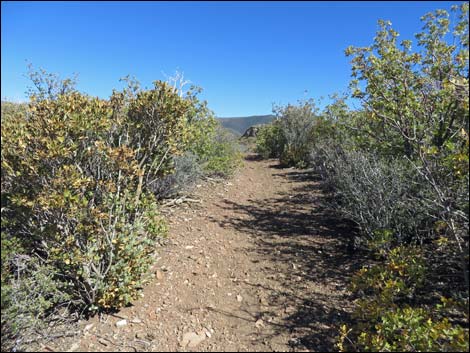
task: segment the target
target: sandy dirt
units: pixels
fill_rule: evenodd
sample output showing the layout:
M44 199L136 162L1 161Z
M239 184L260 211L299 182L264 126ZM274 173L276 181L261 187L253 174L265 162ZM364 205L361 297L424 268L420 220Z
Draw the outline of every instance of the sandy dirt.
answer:
M325 194L313 173L292 168L281 169L276 160L259 161L254 155L248 155L239 171L230 180L217 183L209 181L197 186L190 198L203 201L180 204L165 208L164 213L168 216L170 230L167 244L158 249L158 258L152 272L155 278L143 289L143 297L115 314L103 314L79 323L81 334L74 337L58 339L41 348L46 351L334 351L339 324L348 320L352 305L347 283L352 273L360 267L361 258L349 255L346 250L352 227L341 220L325 207Z

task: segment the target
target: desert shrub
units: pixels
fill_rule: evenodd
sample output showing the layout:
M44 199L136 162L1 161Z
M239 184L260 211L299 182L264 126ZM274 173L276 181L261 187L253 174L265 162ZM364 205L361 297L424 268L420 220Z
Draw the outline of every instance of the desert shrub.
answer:
M445 311L438 305L431 305L435 300L430 292L439 282L454 287L453 293L462 304L462 287L451 283L447 278L459 275L454 269L462 256L455 252L455 242L450 230L449 221L441 206L435 201L436 187L446 191L448 212L459 215L452 224L456 229L465 230L465 214L468 203L468 187L465 183L456 183L449 175L447 167L447 179L440 179L439 186L430 184L414 162L400 158L385 158L377 154L358 150L347 152L331 141L322 145L318 145L311 157L321 175L336 195L333 205L341 214L357 223L362 233L362 246L372 251L380 263L363 267L352 279L351 290L362 299L357 300L354 312L355 323L350 328L342 326L338 347L343 351L353 350L358 351L457 350L468 349L468 327L461 325L458 320L449 320L456 312L459 317L465 314L465 305L461 305L453 312ZM454 250L439 251L433 247L435 242L454 242ZM431 268L440 270L430 274ZM434 289L436 294L443 290ZM441 273L444 266L447 273ZM462 260L468 262L468 256ZM437 167L438 163L428 168ZM424 256L425 249L429 256Z
M57 74L48 72L44 68L35 69L30 62L28 65L28 76L33 86L29 87L27 92L30 97L33 96L39 101L47 99L51 100L55 100L61 95L69 94L77 91L75 87L77 82L77 76L75 73L74 77L63 79Z
M223 177L230 176L241 163L241 156L240 147L235 137L220 126L215 129L212 142L205 158L201 158L202 167L205 174L211 176L218 176Z
M261 155L257 150L257 138L258 137L254 136L245 137L247 136L242 136L238 138L238 142L240 146L240 149L243 154L250 153L257 153ZM263 124L263 126L258 127L258 133L260 130L265 124ZM265 158L270 158L268 157L262 157Z
M318 147L311 157L326 182L335 190L336 200L335 208L345 217L357 223L363 234L370 241L380 242L385 247L411 241L421 242L433 233L434 219L430 215L437 215L438 211L429 204L428 200L433 191L423 179L410 162L402 159L385 159L369 153L357 151L346 152L340 148L326 145L322 148Z
M236 140L225 135L213 113L207 106L207 102L199 100L198 95L201 91L200 87L192 86L187 90L183 89L185 85L182 74L177 72L175 77L170 78L168 82L156 82L152 95L147 91L142 90L138 81L127 77L122 80L127 82L127 87L120 92L114 92L111 98L115 115L134 122L125 134L133 137L128 140L139 152L145 150L141 147L150 141L155 146L151 147L153 158L164 157L164 163L145 163L151 166L158 167L154 172L153 178L151 171L147 171L143 187L151 190L158 199L174 196L178 193L190 190L196 179L209 175L228 176L239 163L238 144ZM140 152L137 158L143 161L149 158ZM147 131L153 131L153 138L149 140ZM141 123L138 119L146 120L146 126ZM143 126L147 133L140 131ZM153 107L159 107L160 112Z
M430 315L428 311L422 308L416 308L407 307L394 311L390 311L381 318L381 322L375 326L376 334L370 334L360 335L358 344L368 351L386 350L401 351L463 351L468 350L468 330L459 325L452 325L446 318L442 319L437 319Z
M368 307L372 300L369 298L359 300L359 304L355 312L355 316L364 319L375 319L387 312L389 307L403 298L410 299L415 295L416 290L422 288L425 282L426 270L426 262L421 249L416 246L405 246L401 245L386 251L381 251L385 258L381 262L372 266L367 266L358 271L351 281L351 287L352 291L360 295L367 294L371 297L373 297L376 304L375 311Z
M197 100L195 91L182 92L166 82L156 81L150 90L142 90L136 81L127 78L128 87L121 91L114 91L109 100L90 97L75 90L72 80L60 80L57 76L41 72L30 74L35 86L28 107L2 105L1 233L2 241L2 324L5 328L5 348L23 340L23 335L48 323L57 307L66 305L72 314L117 309L136 298L146 279L146 272L152 262L157 242L166 235L166 225L157 208L157 200L189 188L202 175L228 175L236 165L238 155L232 141L219 132L216 121L204 102ZM29 259L20 279L11 264L14 259ZM31 293L25 292L28 285Z
M212 145L214 141L216 130L219 124L215 118L214 114L208 108L206 102L200 102L195 95L197 91L193 94L191 90L189 93L192 101L193 101L193 107L190 113L187 117L188 137L186 144L186 149L202 160L208 159L211 152Z
M260 127L256 137L256 147L255 149L256 153L260 154L262 158L279 158L284 150L285 143L285 139L283 135L281 127L278 120L276 120L271 123Z
M29 332L27 327L36 327L50 319L50 311L59 305L58 297L66 302L71 311L77 312L115 309L127 304L136 297L145 280L145 273L152 262L156 244L166 233L166 226L157 209L158 190L152 189L154 184L177 171L176 178L180 184L195 178L185 164L190 136L188 118L194 111L195 100L180 95L165 82L156 82L153 88L145 91L128 89L123 92L114 92L109 101L90 97L69 88L69 80L61 88L55 79L45 81L35 77L38 88L25 111L2 111L2 144L1 148L2 172L2 290L2 318L9 329L5 345L13 344L12 339L21 340L21 334ZM10 259L35 258L34 267L25 273L20 283L13 275ZM13 313L20 307L25 307L25 315L15 318ZM50 291L31 285L40 279ZM27 295L21 292L29 282L33 290ZM53 85L51 89L42 88L44 83ZM199 169L193 162L191 172ZM34 308L31 303L32 298L38 303ZM44 277L47 268L49 278Z
M301 101L296 105L279 106L272 109L276 116L276 120L269 124L260 128L257 136L256 151L264 158L279 158L282 165L303 167L307 166L309 154L312 146L313 129L318 120L316 107L312 100Z
M166 234L166 225L158 213L154 197L150 195L142 195L138 203L134 202L135 194L124 192L120 195L115 193L109 200L109 212L104 220L108 223L102 233L90 240L92 243L87 250L86 256L90 259L85 266L78 261L76 265L73 257L67 265L67 269L82 281L78 283L81 287L77 288L82 297L85 290L90 302L95 304L90 308L116 308L128 304L138 296L138 289L142 287L146 280L145 275L149 267L154 262L155 246L159 239Z
M174 172L163 177L158 180L151 186L150 190L155 194L162 198L166 198L173 197L180 193L189 192L196 183L203 175L203 171L201 169L201 165L198 156L197 156L191 152L185 152L183 155L174 157Z
M363 126L354 127L376 145L389 144L387 149L375 149L392 153L391 158L401 157L410 161L428 188L434 191L426 200L439 212L435 220L445 224L446 236L451 239L462 259L466 259L468 248L468 223L468 189L465 185L468 178L468 131L469 127L468 60L468 3L453 7L455 13L452 33L450 14L444 10L437 10L422 17L423 31L417 34L417 50L412 52L410 39L397 43L398 34L387 21L379 21L380 28L371 46L358 48L349 47L345 54L352 57L353 80L351 84L354 97L361 98L363 105ZM462 271L468 288L468 263L462 260ZM453 36L452 44L445 36Z
M2 265L9 267L10 278L7 282L2 280L1 295L2 300L1 304L2 312L1 318L2 326L2 351L16 351L24 349L26 345L25 338L31 339L48 331L50 323L61 321L66 322L71 319L71 314L67 309L70 298L65 287L69 284L56 279L57 271L53 266L44 264L40 259L26 255L16 255L7 259L2 257Z
M36 251L50 264L59 269L62 277L73 285L67 291L75 303L93 308L107 308L118 307L128 303L140 286L139 279L148 265L148 255L153 249L155 238L164 235L150 197L141 193L141 182L147 163L139 164L138 154L121 137L123 122L111 119L112 111L106 101L90 98L75 92L67 95L59 95L56 100L33 101L21 130L7 123L2 131L2 169L5 177L2 181L2 199L5 203L5 216L10 223L3 227L8 239L19 239L26 252ZM155 157L149 149L141 148L144 158L155 165Z
M468 341L469 339L468 330L459 325L452 325L447 318L442 318L434 312L420 308L405 307L403 308L392 309L383 315L374 326L372 326L359 333L355 332L344 324L340 330L340 339L338 343L338 347L340 351L365 351L369 352L388 351L392 352L417 351L468 351Z
M426 260L421 250L417 247L399 246L386 253L386 260L371 267L364 267L356 273L352 280L352 291L360 296L353 314L356 323L349 328L345 325L341 326L338 344L339 351L468 351L468 329L458 323L449 321L448 317L452 317L452 311L468 310L468 300L441 297L441 304L431 305L423 305L423 293L417 293L424 288L426 275Z
M8 118L7 119L13 115L20 114L18 115L23 115L26 113L27 109L27 104L25 103L15 103L7 101L1 101L1 112L2 122L4 117Z
M197 157L199 164L204 175L229 176L239 164L240 160L240 146L236 138L222 127L213 114L207 107L206 102L201 102L192 95L193 109L188 119L188 135L189 137L187 141L186 150Z
M166 175L158 179L149 189L160 198L172 197L182 193L189 192L199 179L209 176L214 176L225 177L230 176L239 164L241 155L238 150L238 144L236 140L229 135L226 135L224 130L220 127L216 125L210 125L212 130L207 129L202 137L193 143L186 145L186 151L181 155L172 157L173 161L172 173ZM206 125L209 121L199 125L199 127Z
M384 263L362 269L353 280L353 289L363 295L356 308L356 321L350 329L342 325L339 346L340 350L379 351L468 351L468 127L468 3L453 7L457 12L452 44L447 38L451 23L449 14L441 9L423 16L423 31L417 35L419 52L411 52L411 41L406 40L397 45L398 34L387 21L379 21L380 28L371 47L347 48L346 55L352 56L353 74L353 96L362 100L363 110L351 116L348 128L351 133L350 144L339 146L331 153L315 151L313 156L324 176L339 194L339 207L360 225L364 233L368 235L370 248L379 252ZM425 268L426 276L413 277L416 268ZM418 251L408 243L407 239L420 240ZM440 294L445 305L436 303L435 297ZM396 262L393 258L398 252L404 261ZM442 294L447 291L454 297L449 299ZM361 198L363 194L368 196L368 202ZM450 309L448 302L456 303Z
M275 112L279 119L279 123L285 143L280 158L281 164L289 166L294 165L294 166L305 167L307 162L308 156L311 149L313 128L316 122L317 110L313 101L302 101L297 105L288 105L284 107L279 107L275 108Z
M147 166L145 184L150 186L154 180L161 176L171 172L171 156L181 154L184 149L184 142L188 133L186 126L186 117L191 107L191 101L180 96L174 92L171 86L164 82L156 81L153 89L139 92L134 100L130 103L126 117L128 145L136 150L136 160L143 166Z

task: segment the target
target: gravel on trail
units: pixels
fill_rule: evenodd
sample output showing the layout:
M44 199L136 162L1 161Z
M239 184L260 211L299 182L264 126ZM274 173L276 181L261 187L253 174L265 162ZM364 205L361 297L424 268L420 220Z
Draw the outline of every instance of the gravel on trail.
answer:
M350 275L360 267L361 259L356 255L347 254L346 244L353 231L350 224L341 220L325 206L326 195L312 171L289 168L280 168L276 160L259 160L253 155L247 155L242 166L231 179L220 182L208 181L196 186L190 198L203 202L176 203L162 210L167 217L170 229L167 244L158 248L158 258L152 270L153 279L144 289L141 298L115 314L102 314L79 323L81 335L57 339L40 348L45 351L334 351L339 325L348 321L352 306L352 299L347 288Z

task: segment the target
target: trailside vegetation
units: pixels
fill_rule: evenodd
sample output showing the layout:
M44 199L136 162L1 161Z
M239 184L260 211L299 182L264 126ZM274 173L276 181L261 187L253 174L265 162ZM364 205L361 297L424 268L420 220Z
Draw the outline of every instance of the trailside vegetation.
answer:
M447 11L439 10L422 16L423 30L417 34L415 44L410 40L398 40L399 35L388 21L379 21L379 29L372 44L366 47L349 47L346 51L352 65L351 97L361 101L361 109L351 110L346 103L346 97L335 96L331 103L319 114L306 102L278 109L277 120L262 129L257 140L257 150L264 158L278 158L287 166L314 167L334 196L333 207L343 216L356 224L360 234L349 248L368 250L373 261L356 273L351 282L351 289L357 300L352 322L339 326L338 350L346 351L468 351L469 333L468 318L469 268L469 86L468 3L453 7L455 24Z
M17 106L2 102L1 128L1 212L2 350L21 350L28 343L47 334L52 323L65 322L83 315L105 310L113 310L128 304L137 297L146 279L147 270L153 262L157 244L166 236L167 226L158 209L158 200L189 188L197 178L212 175L227 176L237 167L238 151L221 133L212 112L197 97L199 91L196 87L185 91L174 82L156 81L151 89L142 90L136 80L126 78L127 87L121 91L114 91L109 99L96 98L77 91L71 79L62 80L55 75L31 69L30 76L34 84L28 105Z

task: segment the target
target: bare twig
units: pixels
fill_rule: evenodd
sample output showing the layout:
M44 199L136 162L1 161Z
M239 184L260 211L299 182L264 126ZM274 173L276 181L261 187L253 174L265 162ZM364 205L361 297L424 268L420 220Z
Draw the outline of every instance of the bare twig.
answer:
M188 198L184 196L174 199L171 200L163 204L162 203L162 207L168 207L168 206L180 204L184 202L191 203L202 203L202 200Z

